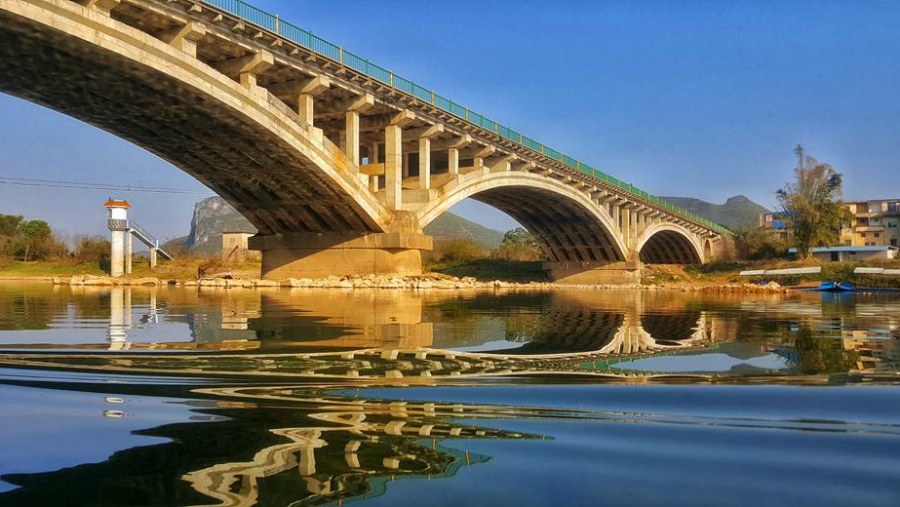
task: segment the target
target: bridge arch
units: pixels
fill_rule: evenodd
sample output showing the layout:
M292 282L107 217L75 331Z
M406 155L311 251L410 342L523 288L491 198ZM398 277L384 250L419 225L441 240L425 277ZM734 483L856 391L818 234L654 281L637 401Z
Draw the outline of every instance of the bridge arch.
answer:
M636 250L642 262L650 264L702 264L706 258L705 249L701 244L701 240L697 235L678 225L665 223L651 225L643 234L637 245Z
M698 338L698 332L703 330L703 314L697 310L686 310L679 312L663 312L643 313L640 317L640 326L660 345L682 345L684 342Z
M5 2L0 13L0 57L6 66L0 76L0 90L78 119L141 146L194 177L228 201L264 234L344 231L385 232L392 215L368 190L353 169L353 163L328 139L300 122L299 116L258 85L247 86L180 49L96 10L71 2L52 2L52 7L30 2ZM249 49L236 49L236 60L252 54Z
M584 193L566 184L534 174L523 172L498 172L465 180L455 186L446 189L443 194L418 212L419 222L424 227L456 204L467 198L472 198L496 208L508 214L520 223L534 235L544 252L552 262L578 261L583 262L607 262L622 261L626 259L627 247L612 218L604 207L594 202Z

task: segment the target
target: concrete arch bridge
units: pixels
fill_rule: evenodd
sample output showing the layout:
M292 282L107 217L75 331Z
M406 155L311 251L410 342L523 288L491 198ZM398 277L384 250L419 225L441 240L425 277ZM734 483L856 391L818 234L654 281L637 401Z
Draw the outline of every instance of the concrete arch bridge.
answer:
M0 91L52 108L136 143L196 178L227 200L260 230L250 246L263 251L263 275L270 278L377 273L413 274L421 271L421 252L432 247L431 239L421 229L460 200L474 198L506 212L535 234L548 260L547 267L556 278L574 281L634 280L641 263L702 263L725 252L728 231L499 124L280 19L237 0L0 0L0 57L6 63L0 77Z

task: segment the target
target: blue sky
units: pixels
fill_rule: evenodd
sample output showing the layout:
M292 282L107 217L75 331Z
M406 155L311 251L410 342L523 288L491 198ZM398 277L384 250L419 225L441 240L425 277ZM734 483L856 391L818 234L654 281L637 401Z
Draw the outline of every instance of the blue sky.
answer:
M846 199L900 197L900 143L896 142L900 120L900 68L895 61L900 50L895 20L900 19L900 2L698 2L628 1L600 2L364 1L332 0L328 2L259 0L253 3L504 124L655 194L699 197L716 203L741 193L767 206L774 205L774 191L791 177L794 145L801 142L810 154L835 166L844 176ZM199 183L154 156L91 127L15 98L0 96L0 176L171 187L204 191ZM105 233L102 201L110 192L0 185L0 212L44 218L66 233ZM186 234L192 205L200 196L116 192L134 202L134 218L165 238ZM458 211L498 229L509 228L510 221L473 204Z

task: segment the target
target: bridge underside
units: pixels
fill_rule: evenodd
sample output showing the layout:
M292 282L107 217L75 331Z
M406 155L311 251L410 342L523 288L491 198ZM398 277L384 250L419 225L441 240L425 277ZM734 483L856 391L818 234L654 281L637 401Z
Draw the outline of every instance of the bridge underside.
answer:
M528 229L535 237L550 262L616 262L625 260L603 224L578 204L560 196L555 192L527 187L502 187L484 191L473 196L477 200L505 212Z
M227 200L264 234L275 232L379 231L379 226L344 193L320 174L314 164L269 131L214 100L209 93L132 59L66 33L35 24L0 10L0 58L4 67L0 75L0 91L40 104L93 125L145 148L196 178Z
M700 264L702 260L697 250L684 235L670 230L664 230L656 233L647 240L639 254L640 261L649 264Z

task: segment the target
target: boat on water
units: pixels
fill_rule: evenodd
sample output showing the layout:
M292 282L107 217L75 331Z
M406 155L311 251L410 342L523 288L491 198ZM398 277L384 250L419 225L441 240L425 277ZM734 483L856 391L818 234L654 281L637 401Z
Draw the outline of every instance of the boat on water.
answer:
M829 292L852 292L856 291L856 287L853 283L838 281L823 281L816 290L820 291Z

